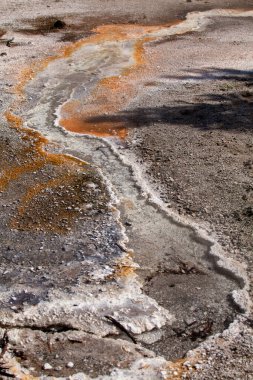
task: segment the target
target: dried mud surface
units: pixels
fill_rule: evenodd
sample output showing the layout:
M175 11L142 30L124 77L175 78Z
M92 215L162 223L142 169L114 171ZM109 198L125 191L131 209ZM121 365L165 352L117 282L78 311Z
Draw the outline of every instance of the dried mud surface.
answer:
M157 1L130 1L124 4L111 1L73 1L71 6L65 1L46 2L38 0L33 2L9 0L0 3L0 78L1 82L0 183L0 273L0 346L0 378L38 379L60 378L81 379L251 379L253 375L252 315L247 296L251 295L253 202L253 145L252 124L253 86L251 49L253 40L253 15L242 15L252 7L251 1ZM86 90L92 94L89 118L77 108L82 125L88 122L91 126L88 132L97 137L79 136L65 132L60 127L60 110L74 98L85 102ZM180 32L180 25L190 11L208 11L216 8L237 9L230 14L202 14L194 25L194 19ZM117 72L122 64L122 74L103 78L104 72ZM87 41L94 46L94 54L84 48ZM174 25L179 31L168 35L169 25ZM241 17L234 17L233 12L243 12Z

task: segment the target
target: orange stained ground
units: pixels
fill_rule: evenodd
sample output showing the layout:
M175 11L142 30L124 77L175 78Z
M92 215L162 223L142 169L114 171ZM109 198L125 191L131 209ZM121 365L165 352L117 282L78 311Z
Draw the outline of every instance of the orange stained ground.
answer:
M69 212L65 205L60 208L58 204L54 207L54 211L50 217L45 218L46 214L40 207L45 207L45 204L37 199L35 198L39 195L42 194L44 190L48 189L52 190L58 187L63 184L70 185L74 178L73 174L69 173L69 174L59 176L43 183L39 183L28 189L25 194L21 199L21 203L17 211L17 215L11 220L10 224L11 228L26 230L33 229L38 230L49 231L57 233L62 233L66 232L66 226L61 226L60 223L63 219L68 220L68 226L77 214L77 212ZM46 197L46 201L48 206L51 210L54 205L54 200L52 194L49 199ZM35 208L39 210L40 216L35 216L31 209L33 205L32 203L35 199ZM29 221L29 216L32 212L33 217L32 221ZM24 221L23 219L28 212L28 220Z
M189 358L189 360L188 360L193 368L194 369L190 371L187 367L183 366L186 360L185 358L179 359L173 362L169 362L169 363L166 369L168 371L168 375L164 378L167 380L182 380L184 374L188 379L187 375L193 374L192 373L192 371L195 372L194 366L199 359L198 353L195 357Z
M75 42L63 48L57 53L44 59L38 60L31 65L24 68L21 72L19 77L18 84L15 86L14 91L19 97L24 97L24 93L25 87L37 74L47 68L50 63L59 59L69 58L73 53L83 46L91 44L98 44L102 43L106 41L112 41L129 40L135 38L138 34L140 37L145 33L160 30L165 25L161 26L152 26L150 27L138 25L113 25L106 25L95 28L93 31L96 34L89 37ZM177 24L179 22L177 21L170 24L171 25Z
M89 38L86 42L88 44L98 44L105 41L135 40L135 44L133 53L134 63L132 66L122 72L120 76L114 76L106 78L100 81L95 89L86 102L85 106L82 106L81 102L77 100L70 100L61 107L61 116L59 123L63 128L71 132L83 134L91 134L100 137L111 137L115 136L123 140L127 135L127 129L124 120L114 121L110 121L110 116L115 116L127 106L133 97L137 95L138 91L138 85L153 69L151 61L145 52L144 43L154 40L154 37L147 37L147 33L158 31L166 26L159 26L119 25L107 25L95 29L96 35ZM175 22L165 27L174 25L179 22Z
M17 96L17 100L13 105L14 109L17 103L25 99L24 91L27 84L35 77L37 73L43 71L53 61L70 57L76 51L83 46L91 44L100 44L107 41L136 41L133 56L135 62L133 66L124 71L120 76L110 77L105 79L100 82L90 98L87 107L80 112L80 102L71 100L63 105L61 110L64 115L59 122L62 127L69 131L84 134L90 134L102 137L116 136L124 140L127 134L124 121L116 122L101 121L96 123L91 121L92 117L113 115L123 109L138 92L137 86L141 79L153 68L145 53L144 44L154 38L147 37L147 34L175 25L181 22L177 20L169 24L156 26L132 25L127 24L119 25L105 25L98 27L93 30L95 34L85 39L76 42L62 49L57 53L44 59L39 60L22 70L17 84L14 90Z
M14 167L10 167L2 172L0 183L0 190L4 190L12 180L14 180L18 178L24 174L35 171L41 169L44 165L49 164L58 166L64 163L68 163L73 165L77 165L83 167L86 165L83 161L77 159L77 158L61 154L55 154L48 152L43 149L48 140L38 132L34 130L27 128L23 127L23 122L21 118L8 111L5 114L6 119L9 123L10 127L17 129L22 135L22 140L28 140L30 144L31 159L26 162L21 164Z
M63 105L63 113L69 116L60 120L60 124L69 131L86 134L91 134L104 137L116 136L122 139L126 137L127 131L123 121L113 123L105 121L97 123L91 122L89 119L102 115L110 115L115 114L124 108L132 98L138 91L136 85L152 68L150 61L146 56L144 48L144 43L153 39L145 36L149 33L157 31L169 25L147 27L140 25L108 25L99 27L94 30L95 34L86 39L78 41L62 49L57 53L44 59L37 61L28 67L22 70L17 84L14 90L16 97L14 101L10 106L9 111L6 111L5 116L11 128L18 130L23 140L26 140L30 143L28 147L30 158L23 162L17 165L11 166L3 170L0 181L0 190L6 189L10 182L18 178L27 173L40 170L44 165L49 164L60 166L64 164L75 166L84 167L85 163L75 158L61 154L56 154L48 152L43 148L50 142L38 132L29 128L24 127L22 118L16 115L15 112L22 104L25 99L25 86L35 77L37 73L43 71L53 61L70 57L76 51L84 45L95 44L99 44L108 41L135 41L135 47L133 52L134 64L119 76L111 77L101 80L90 97L87 107L80 112L80 104L76 101L71 100ZM22 215L28 203L43 189L43 186L56 186L57 181L54 183L48 183L41 187L36 187L36 192L28 190L18 212ZM127 266L122 269L124 273L128 271Z
M32 200L38 196L43 190L48 188L53 189L60 185L63 181L66 185L72 183L74 173L77 173L77 169L82 169L87 168L87 164L77 158L62 154L56 154L45 151L44 147L49 141L37 131L24 127L22 119L10 112L6 112L5 115L10 127L15 129L20 133L22 140L29 142L26 148L17 153L18 160L14 164L10 163L7 167L2 170L0 181L0 191L5 190L10 183L26 174L33 172L37 172L48 165L52 165L60 167L65 166L67 174L65 176L59 175L55 178L44 183L32 184L32 186L27 188L25 195L20 200L20 205L17 211L17 216L11 221L10 228L19 228L20 222L24 214L29 207ZM75 214L65 211L63 214L62 210L58 210L59 212L54 215L58 215L55 221L55 225L44 224L39 220L36 222L40 222L42 230L53 230L60 233L66 230L58 228L57 221L62 219L64 217L70 221L74 218ZM24 230L24 225L20 227ZM25 157L22 156L23 153Z

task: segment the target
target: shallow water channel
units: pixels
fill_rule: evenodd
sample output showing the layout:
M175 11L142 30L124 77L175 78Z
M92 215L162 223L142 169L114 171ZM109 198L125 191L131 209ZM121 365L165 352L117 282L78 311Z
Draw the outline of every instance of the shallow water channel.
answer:
M178 358L208 336L226 328L234 318L238 310L232 299L231 292L244 286L243 281L230 270L222 268L218 262L218 258L211 253L213 243L184 221L172 216L151 196L151 192L141 175L141 171L134 159L128 156L124 140L127 134L123 121L112 124L102 118L105 116L114 115L126 108L150 74L155 69L152 65L153 59L148 50L144 52L144 44L154 40L180 31L179 26L146 27L138 26L115 26L98 28L96 34L83 41L70 55L56 59L47 65L26 87L27 101L24 106L23 113L26 125L39 131L52 142L57 143L60 151L88 162L98 168L113 194L115 207L120 211L120 221L128 238L127 247L133 251L131 260L139 266L135 271L141 284L142 291L174 316L174 322L139 332L136 336L139 343L170 359ZM185 24L182 28L181 33L197 26Z

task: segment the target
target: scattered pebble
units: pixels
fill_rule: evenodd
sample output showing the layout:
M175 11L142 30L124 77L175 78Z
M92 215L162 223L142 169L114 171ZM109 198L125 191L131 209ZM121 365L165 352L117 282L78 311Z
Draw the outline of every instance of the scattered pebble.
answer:
M53 368L49 363L45 363L43 366L43 369L46 370L52 370Z

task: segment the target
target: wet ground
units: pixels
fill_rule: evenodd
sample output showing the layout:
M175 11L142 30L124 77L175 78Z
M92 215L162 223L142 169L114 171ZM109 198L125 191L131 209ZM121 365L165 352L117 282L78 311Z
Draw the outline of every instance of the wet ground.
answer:
M190 101L190 95L181 90L178 70L172 52L188 52L189 63L193 58L185 45L190 38L193 47L203 34L208 42L217 29L221 40L230 37L231 25L237 24L238 32L250 25L252 13L245 11L215 11L204 14L191 14L184 20L172 6L170 15L152 23L148 12L143 23L130 17L121 21L122 15L102 16L100 22L92 16L59 15L41 16L29 21L27 7L22 21L17 21L12 30L16 37L13 41L7 32L3 45L11 56L3 59L3 66L8 74L7 60L12 61L19 50L22 67L12 73L14 80L3 84L8 88L2 100L3 116L1 139L1 204L2 208L1 231L1 327L8 330L6 353L7 371L20 376L31 375L67 376L83 372L93 378L111 373L110 378L128 378L133 371L140 378L178 378L190 378L194 366L202 354L193 355L189 366L185 364L187 352L197 347L210 336L236 326L235 318L244 321L249 312L248 283L244 262L239 255L229 255L203 225L179 215L168 206L170 196L161 192L165 172L174 177L173 170L166 166L168 152L175 167L177 154L165 144L168 138L167 123L173 128L178 115L171 116L168 100L178 103L175 94ZM213 124L230 125L231 117L222 104L218 110L210 110L212 114L221 114L222 120L212 120ZM250 90L239 93L247 102L243 109L245 118L250 118ZM197 124L208 121L209 110L204 107L197 111ZM233 70L250 71L251 63L242 58ZM182 116L195 122L188 104ZM180 78L185 82L198 80L199 71L195 71L192 78ZM250 36L241 31L241 39L250 44ZM207 78L218 75L208 68ZM54 41L57 47L50 51L49 41ZM159 177L158 190L153 186ZM31 63L26 58L32 54ZM233 332L228 338L233 342Z

